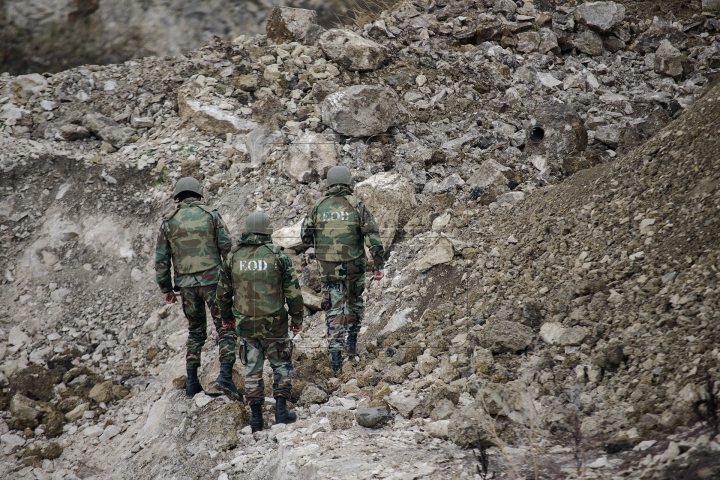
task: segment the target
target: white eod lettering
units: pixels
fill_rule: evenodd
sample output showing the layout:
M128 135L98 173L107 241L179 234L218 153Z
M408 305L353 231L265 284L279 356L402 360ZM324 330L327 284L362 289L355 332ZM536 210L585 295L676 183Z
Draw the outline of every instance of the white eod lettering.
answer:
M245 270L250 271L263 271L267 270L268 266L267 262L263 260L251 260L249 261L243 260L238 261L238 266L241 271Z
M349 221L349 212L322 212L322 221L329 221L333 220L338 221Z

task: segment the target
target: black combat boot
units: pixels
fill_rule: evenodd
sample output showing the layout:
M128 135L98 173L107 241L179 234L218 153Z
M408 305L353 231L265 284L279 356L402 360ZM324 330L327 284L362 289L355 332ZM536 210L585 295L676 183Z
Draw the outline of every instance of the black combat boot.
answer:
M219 386L229 398L234 399L239 401L243 401L243 398L237 389L232 379L233 363L234 362L224 361L220 363L220 373L214 383Z
M297 420L296 414L287 410L286 402L286 398L282 397L275 397L276 403L275 415L275 419L276 423L281 424L279 423L288 424L293 423Z
M197 394L203 391L202 387L200 383L197 375L198 367L194 367L192 368L187 368L186 393L186 397L193 398Z
M357 339L358 331L353 327L351 327L348 333L346 344L346 350L350 356L355 356L356 352Z
M254 404L250 406L251 410L251 416L250 423L252 433L262 431L264 427L264 423L262 413L262 404Z
M331 352L331 367L333 371L337 372L341 371L343 364L342 352Z

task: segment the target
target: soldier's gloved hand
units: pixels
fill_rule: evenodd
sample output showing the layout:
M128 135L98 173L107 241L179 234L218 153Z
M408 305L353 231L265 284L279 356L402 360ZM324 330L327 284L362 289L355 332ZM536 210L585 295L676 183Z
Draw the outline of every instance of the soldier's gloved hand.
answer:
M170 291L165 293L164 296L166 303L171 304L175 303L177 302L177 298L174 292Z
M223 319L222 324L223 328L230 329L234 329L235 327L235 322L233 321L224 321Z
M373 280L378 281L383 279L384 277L384 271L382 270L375 270L373 274Z
M294 333L299 333L302 329L302 325L291 325L291 331Z

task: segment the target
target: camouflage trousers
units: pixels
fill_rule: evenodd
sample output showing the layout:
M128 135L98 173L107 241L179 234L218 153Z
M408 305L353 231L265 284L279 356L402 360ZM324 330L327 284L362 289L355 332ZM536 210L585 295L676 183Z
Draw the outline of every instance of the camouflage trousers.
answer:
M245 367L245 397L249 405L263 404L265 399L263 375L264 360L268 360L273 371L273 397L283 397L290 400L291 395L293 367L291 362L293 346L290 338L276 339L270 339L248 338L241 338L240 357Z
M223 328L218 308L216 304L216 292L217 284L199 287L181 288L182 302L183 311L189 323L189 333L187 343L186 364L187 368L199 367L201 363L201 353L207 338L207 323L206 304L209 309L218 337L220 361L235 361L235 353L237 342L237 337L234 329Z
M318 261L322 285L322 300L321 307L325 311L329 352L345 352L345 343L348 332L358 332L362 321L364 310L364 304L362 296L365 286L366 260L364 256L348 262L336 263Z

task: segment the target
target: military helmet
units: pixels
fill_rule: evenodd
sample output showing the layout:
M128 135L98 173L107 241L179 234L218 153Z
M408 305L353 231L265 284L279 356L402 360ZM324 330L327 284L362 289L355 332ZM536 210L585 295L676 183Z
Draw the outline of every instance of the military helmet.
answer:
M200 183L197 179L190 177L183 177L177 181L173 195L173 198L177 198L178 195L183 192L191 192L195 193L202 198L203 194L202 187Z
M337 184L342 184L350 186L354 185L352 175L350 169L344 166L334 166L328 170L327 177L327 186L330 187Z
M273 229L270 225L270 219L268 215L263 212L255 212L246 217L244 233L251 233L269 235L273 234Z

